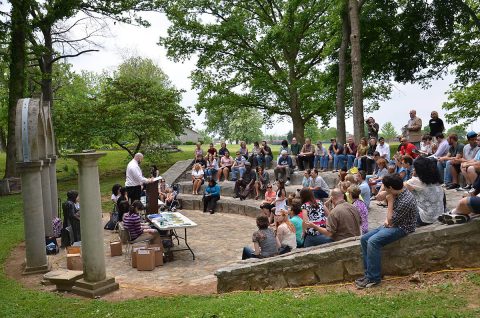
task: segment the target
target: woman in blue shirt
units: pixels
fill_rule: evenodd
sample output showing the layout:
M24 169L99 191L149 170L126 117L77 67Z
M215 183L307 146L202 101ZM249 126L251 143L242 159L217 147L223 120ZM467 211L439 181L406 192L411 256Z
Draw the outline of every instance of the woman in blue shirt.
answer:
M220 187L216 182L214 179L209 179L203 198L203 212L207 212L207 209L212 215L214 212L216 207L216 203L220 198Z

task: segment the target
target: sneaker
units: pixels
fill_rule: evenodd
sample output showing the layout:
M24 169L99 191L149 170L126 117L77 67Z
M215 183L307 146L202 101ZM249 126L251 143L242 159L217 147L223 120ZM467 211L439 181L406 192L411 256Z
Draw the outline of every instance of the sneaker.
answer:
M460 187L458 184L453 183L445 188L448 190L456 189Z
M472 187L472 186L468 184L464 187L459 187L458 186L457 191L468 191L473 188Z
M355 284L360 283L368 278L366 276L362 276L364 277L361 277L355 280Z
M285 182L285 186L289 186L290 184L290 180L288 180Z
M363 280L358 282L356 280L355 283L356 287L359 289L369 288L374 287L380 284L380 281L377 282L369 280L368 278L367 278Z
M468 222L470 218L469 217L468 215L448 214L443 214L443 219L441 222L448 225L458 224L462 224Z

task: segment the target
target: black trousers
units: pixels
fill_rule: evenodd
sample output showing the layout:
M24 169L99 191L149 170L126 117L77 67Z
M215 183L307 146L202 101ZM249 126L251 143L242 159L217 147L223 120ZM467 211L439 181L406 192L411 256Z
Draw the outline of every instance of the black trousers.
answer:
M313 169L314 158L313 154L312 156L297 156L297 164L299 168L299 170L303 170L307 169L307 163L308 165L308 169Z
M203 199L203 212L212 211L214 212L215 210L217 201L220 199L220 196L210 196L212 195L206 196L204 194Z
M140 185L138 186L127 186L126 189L130 203L132 203L137 200L140 200L141 194L141 187Z

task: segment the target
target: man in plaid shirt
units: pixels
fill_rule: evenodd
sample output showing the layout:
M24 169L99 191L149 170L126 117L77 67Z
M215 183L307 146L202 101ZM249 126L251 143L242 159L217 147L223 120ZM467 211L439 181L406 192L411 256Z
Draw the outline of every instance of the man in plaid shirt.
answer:
M376 197L381 201L386 199L388 207L387 216L384 225L367 233L361 237L361 242L363 257L365 276L355 281L356 286L361 289L375 286L379 284L381 280L381 248L415 231L416 223L416 216L418 212L417 202L411 192L403 186L403 182L401 178L398 174L383 177L383 184L385 191L380 192Z

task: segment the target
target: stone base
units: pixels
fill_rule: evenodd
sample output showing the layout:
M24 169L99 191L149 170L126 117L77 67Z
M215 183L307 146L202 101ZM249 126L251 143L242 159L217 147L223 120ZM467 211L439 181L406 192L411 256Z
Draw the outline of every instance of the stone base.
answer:
M23 269L22 275L28 275L41 274L49 272L51 270L51 266L48 262L47 264L41 266L35 267L29 267L25 266L24 271Z
M72 289L72 293L85 297L94 298L98 296L101 296L119 289L119 284L115 282L115 278L112 277L110 278L107 277L106 279L98 282L88 282L83 279L77 280L74 285Z
M56 291L71 291L76 281L83 278L83 271L59 270L53 271L44 275L44 280L56 285Z

